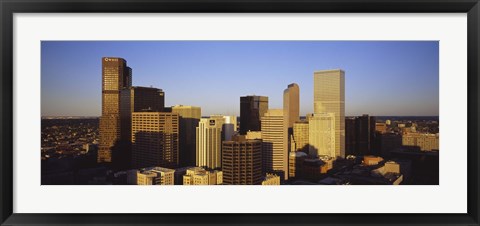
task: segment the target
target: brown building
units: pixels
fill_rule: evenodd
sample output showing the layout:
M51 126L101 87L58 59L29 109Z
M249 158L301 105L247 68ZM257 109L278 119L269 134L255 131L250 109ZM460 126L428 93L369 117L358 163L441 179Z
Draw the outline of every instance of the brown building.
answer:
M120 95L122 89L130 88L132 83L132 70L127 66L127 62L123 58L107 57L102 57L102 114L100 118L99 129L99 137L100 135L99 148L97 162L101 163L106 162L112 162L112 153L115 152L113 155L121 155L121 152L124 151L124 142L128 142L128 137L121 137L125 136L130 128L121 125L121 113L120 113L122 106Z
M194 166L196 163L196 127L197 127L201 117L201 108L199 107L191 106L177 105L172 107L172 112L179 114L180 118L180 143L179 158L179 162L181 166Z
M290 138L293 134L293 126L295 122L299 120L299 86L295 83L293 83L288 85L287 89L284 90L283 99L284 123L285 123L284 128L286 131L284 134L284 142L288 143L287 148L288 146L289 151L296 151L291 148Z
M245 135L249 131L261 131L261 124L260 120L268 110L268 97L264 96L245 96L240 98L240 134Z
M258 185L262 183L262 144L261 140L251 140L245 139L245 136L233 136L233 141L223 141L222 146L222 160L223 182L224 184L233 185Z
M308 121L298 121L293 124L293 134L295 145L296 150L294 151L300 151L306 153L310 152L309 151L309 125Z
M134 168L140 168L156 166L170 168L174 168L178 166L179 134L179 117L177 113L157 112L132 112L132 135L131 139L132 145L132 164Z

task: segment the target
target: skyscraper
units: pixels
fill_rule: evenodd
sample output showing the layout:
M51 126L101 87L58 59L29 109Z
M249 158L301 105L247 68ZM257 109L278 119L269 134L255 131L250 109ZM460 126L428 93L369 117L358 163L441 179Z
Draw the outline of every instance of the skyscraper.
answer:
M215 119L223 119L222 132L222 141L227 141L231 140L233 135L235 135L235 134L237 130L237 117L235 116L214 115L213 115L211 115L210 118Z
M117 152L113 155L120 154L123 150L125 145L124 142L128 142L128 137L121 137L129 133L124 132L131 129L121 125L121 110L123 103L121 102L120 93L122 89L130 88L132 83L132 69L127 66L127 62L123 58L109 57L102 57L102 114L100 118L99 129L99 134L100 138L97 162L112 162L112 153Z
M131 128L132 116L132 112L159 112L164 110L164 104L165 98L164 92L160 89L148 87L131 87L122 89L120 93L121 109L121 128ZM128 140L128 144L125 144L125 147L121 154L122 155L117 155L116 159L117 165L121 165L121 168L129 168L131 163L132 156L131 155L131 129L122 129L122 140Z
M327 156L335 158L337 155L335 147L336 147L335 126L335 118L334 113L323 113L319 114L314 114L309 120L309 155L317 157L318 156Z
M234 136L231 141L223 141L222 146L222 162L223 180L224 184L233 185L256 185L261 184L263 178L262 173L262 140L253 140L245 139L245 136Z
M288 143L287 148L288 146L289 151L296 151L292 149L291 138L293 134L293 124L299 120L299 88L297 84L293 83L288 85L287 89L284 90L283 99L284 121L285 125L284 128L286 131L284 135L284 140Z
M284 138L284 134L286 131L284 128L285 124L284 123L283 109L269 109L264 115L261 119L262 120L261 127L263 143L262 142L263 150L263 166L265 172L275 172L282 171L285 179L288 179L288 150L287 143Z
M201 107L190 106L176 105L172 107L172 112L179 114L180 118L180 142L179 161L181 166L194 166L196 163L196 149L195 145L196 133L196 127L197 127L201 117Z
M206 167L212 169L221 168L221 151L222 133L222 129L225 119L222 117L211 117L209 118L202 118L199 123L196 129L196 165L200 167Z
M132 135L131 139L132 143L132 164L134 168L138 168L158 166L163 167L174 168L178 166L179 134L179 117L177 113L157 112L132 112Z
M345 74L343 70L338 69L334 70L314 71L314 114L325 113L333 113L335 122L335 149L336 157L345 157Z
M268 109L268 97L264 96L245 96L240 98L240 134L245 135L249 131L260 131L261 127L261 123L260 121L261 117L265 114Z

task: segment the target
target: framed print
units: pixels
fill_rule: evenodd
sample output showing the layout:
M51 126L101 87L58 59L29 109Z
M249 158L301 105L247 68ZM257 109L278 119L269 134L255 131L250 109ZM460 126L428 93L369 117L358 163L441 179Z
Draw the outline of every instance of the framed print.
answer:
M331 2L319 0L303 2L283 1L153 1L144 2L122 1L2 1L2 72L1 194L1 225L102 224L153 225L240 224L248 225L357 224L434 224L478 225L478 25L479 1L349 1Z

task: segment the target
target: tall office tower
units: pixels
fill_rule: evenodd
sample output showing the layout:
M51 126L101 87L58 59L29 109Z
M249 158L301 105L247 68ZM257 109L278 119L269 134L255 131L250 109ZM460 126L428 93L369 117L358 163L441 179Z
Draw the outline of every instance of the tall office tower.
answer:
M293 135L295 143L296 150L294 151L300 151L306 153L310 152L309 151L309 126L308 121L304 120L305 121L298 121L293 124Z
M338 156L336 151L335 120L335 113L322 113L320 114L316 114L310 119L309 124L309 155L317 157L318 156L328 156L334 158Z
M243 135L241 136L234 136L231 141L223 141L222 146L222 162L223 180L224 184L233 185L257 185L261 184L263 178L262 175L262 140L249 140Z
M240 98L240 134L245 135L249 131L260 131L261 125L260 121L262 116L267 112L268 108L268 97L264 96L245 96Z
M371 117L365 114L356 118L355 126L356 126L355 130L356 140L356 153L360 155L374 154L372 153L372 146L374 141L375 135L375 128L376 122L375 117Z
M179 117L177 113L157 112L132 112L132 135L131 139L132 145L132 166L135 168L139 168L157 166L172 168L178 167L179 134Z
M120 95L121 107L120 112L121 110L120 118L121 116L121 128L131 128L131 118L132 112L144 112L148 111L153 112L159 112L164 110L164 93L161 89L146 87L130 87L121 90ZM127 146L121 154L116 157L118 165L121 165L121 168L130 168L131 160L132 159L131 152L131 129L122 129L122 140L128 141Z
M314 72L314 113L334 113L335 123L335 147L336 157L345 157L345 74L343 70L335 69L337 70L327 70Z
M210 118L215 119L223 119L222 134L222 141L228 141L232 139L232 136L236 134L237 130L237 117L235 116L214 115L211 115Z
M283 99L284 121L285 125L284 128L286 131L284 135L284 138L288 144L288 151L296 151L290 147L292 147L291 138L293 134L293 124L299 120L299 88L297 84L293 83L288 85L287 89L284 90Z
M345 118L345 154L348 155L355 155L357 154L356 149L356 123L356 118L354 117L349 117Z
M196 165L200 167L206 167L212 169L221 168L221 151L222 133L222 129L225 119L222 117L209 118L202 118L199 123L196 129Z
M179 114L180 118L180 142L179 161L181 166L194 166L196 163L196 149L195 145L196 133L196 127L197 127L201 117L201 107L190 106L176 105L172 107L172 112Z
M132 70L127 66L127 62L123 58L106 57L102 57L102 114L100 118L99 129L99 134L100 138L97 162L112 162L112 152L121 153L124 146L122 136L124 130L130 130L130 128L121 127L121 113L120 113L122 106L120 95L121 90L127 88L131 87L132 77ZM128 144L128 139L126 141Z
M265 172L276 172L280 171L284 174L284 178L288 180L288 150L287 143L284 138L284 134L286 130L284 128L284 122L283 109L269 109L264 115L261 119L262 121L261 125L262 137L262 147L263 151L262 155L263 161L263 167Z

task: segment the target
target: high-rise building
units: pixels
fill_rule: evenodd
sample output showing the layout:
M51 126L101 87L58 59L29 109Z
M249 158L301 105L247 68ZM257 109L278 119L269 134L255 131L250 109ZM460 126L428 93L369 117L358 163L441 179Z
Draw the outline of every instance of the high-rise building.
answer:
M132 112L132 135L131 139L132 145L132 166L135 168L139 168L157 166L172 168L178 167L179 133L179 117L177 113L157 112Z
M298 178L302 176L302 169L304 160L307 158L307 154L303 152L299 151L297 152L290 152L289 155L289 177L292 178Z
M378 154L380 150L375 150L374 146L379 146L375 145L376 139L375 124L376 126L376 118L365 114L357 117L350 117L345 119L345 135L346 155L357 155Z
M151 167L149 168L142 169L139 171L137 171L137 185L174 185L174 174L175 170L161 167Z
M299 108L300 110L299 101L299 86L295 83L293 83L288 85L287 89L284 90L283 99L283 107L285 120L284 121L285 125L285 129L287 129L288 130L286 136L289 137L293 134L293 126L295 122L299 120ZM295 150L290 150L293 151Z
M294 145L292 137L293 137L293 126L294 122L299 120L299 88L297 84L293 83L288 85L287 89L284 90L283 99L284 123L285 123L284 128L286 130L284 134L284 139L287 144L288 152L295 151L292 145Z
M222 162L223 180L224 184L233 185L257 185L262 183L262 140L250 140L245 138L245 136L234 136L231 141L223 141L222 146Z
M334 158L338 156L335 147L336 147L335 126L335 117L334 113L324 113L320 114L314 114L312 118L310 118L309 125L309 155L316 157L319 156L328 156Z
M194 166L196 163L196 149L195 145L196 133L196 127L197 127L201 117L201 107L177 105L172 107L172 113L177 113L180 117L180 141L179 162L181 166Z
M131 128L131 120L132 112L160 112L164 110L164 92L160 89L148 87L131 87L122 89L120 93L121 109L120 108L121 114L121 128ZM131 129L122 129L121 139L128 140L128 144L126 144L122 152L122 155L117 156L116 161L122 168L131 168L130 166L132 157L131 154Z
M373 154L371 153L375 150L372 150L372 146L374 142L375 136L375 125L376 121L375 117L372 117L368 115L365 114L356 118L356 133L355 131L356 139L356 146L357 144L356 150L359 155Z
M245 135L249 131L260 131L261 125L261 117L267 112L268 108L268 97L264 96L245 96L240 98L240 134Z
M335 147L336 157L345 157L345 74L343 70L335 69L337 70L327 70L314 72L314 114L323 113L333 113L335 122Z
M286 131L284 128L284 122L283 109L269 109L264 115L261 119L262 120L261 127L262 134L263 158L263 167L265 172L275 172L279 171L283 172L285 179L288 179L288 144L285 140L284 134Z
M309 151L309 126L308 121L304 120L305 121L298 121L293 124L293 134L295 145L296 150L294 151L300 151L306 153L310 152Z
M120 153L124 151L125 141L128 145L128 137L121 137L126 134L125 130L130 130L130 127L122 127L121 122L121 112L122 104L120 96L120 93L122 89L130 88L132 83L132 70L127 66L127 62L123 58L109 57L102 57L102 114L100 118L99 129L99 134L100 138L97 162L112 162L112 155L121 155Z
M221 168L221 153L222 131L223 126L225 119L222 117L211 117L209 118L202 118L199 123L196 129L196 165L200 167L206 167L212 169Z

